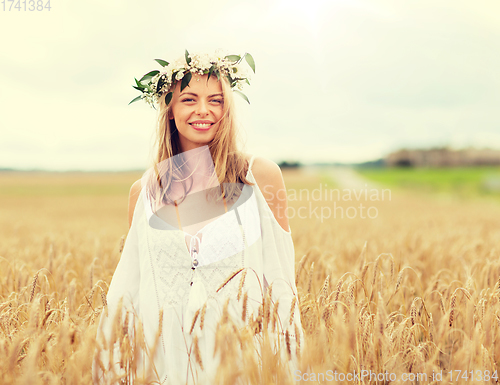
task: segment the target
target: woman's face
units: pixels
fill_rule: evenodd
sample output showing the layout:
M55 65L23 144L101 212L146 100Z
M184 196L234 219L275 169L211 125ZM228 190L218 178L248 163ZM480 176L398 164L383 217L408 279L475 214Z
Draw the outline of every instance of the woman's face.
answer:
M189 85L180 92L181 81L178 81L173 95L169 112L169 119L174 119L179 135L180 145L183 152L206 145L213 140L219 127L219 122L223 115L223 96L221 84L218 80L216 76L211 76L207 83L207 75L193 75Z

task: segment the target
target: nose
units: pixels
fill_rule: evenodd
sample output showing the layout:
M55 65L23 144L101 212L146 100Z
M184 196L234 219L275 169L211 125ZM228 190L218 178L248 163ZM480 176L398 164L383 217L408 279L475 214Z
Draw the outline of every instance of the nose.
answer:
M197 105L196 113L199 115L207 115L209 111L208 108L207 102L201 99Z

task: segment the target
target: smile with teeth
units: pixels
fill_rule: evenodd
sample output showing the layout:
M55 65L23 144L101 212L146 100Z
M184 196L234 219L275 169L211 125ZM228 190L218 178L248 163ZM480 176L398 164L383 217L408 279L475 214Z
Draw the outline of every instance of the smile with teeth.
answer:
M190 123L193 127L198 128L208 128L213 124L211 123Z

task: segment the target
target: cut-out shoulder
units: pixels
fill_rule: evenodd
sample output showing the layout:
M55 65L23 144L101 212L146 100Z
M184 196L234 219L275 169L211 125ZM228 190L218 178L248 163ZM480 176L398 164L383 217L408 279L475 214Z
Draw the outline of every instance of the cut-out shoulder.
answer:
M246 154L243 154L244 157L247 162L248 166L248 169L252 169L252 166L255 159L256 158L255 155L244 153Z
M287 214L287 196L284 182L280 167L273 161L263 157L259 157L255 156L251 170L253 175L277 222L285 232L290 232Z

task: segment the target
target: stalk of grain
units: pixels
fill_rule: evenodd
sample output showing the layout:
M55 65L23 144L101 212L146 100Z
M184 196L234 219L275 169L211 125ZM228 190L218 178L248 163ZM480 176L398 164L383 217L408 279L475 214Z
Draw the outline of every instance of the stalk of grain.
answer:
M297 302L297 296L294 296L291 303L290 313L289 324L292 325L293 320L295 311L295 307Z
M337 305L338 303L341 290L343 284L343 280L341 279L338 280L335 290L334 300L333 311L335 313L337 309Z
M452 296L451 301L451 308L449 318L449 326L451 327L453 325L455 309L456 305L456 301L457 295L455 292Z
M366 240L363 246L362 250L358 258L360 262L359 264L359 268L361 272L363 270L363 266L365 266L365 258L367 246L367 242Z
M205 303L203 307L202 307L200 319L200 330L203 330L205 317L207 307L207 303Z
M285 335L286 347L289 359L291 359L291 348L290 339L290 335L288 330L286 330Z
M239 269L231 274L231 275L227 277L225 281L220 285L216 291L217 292L218 292L229 282L239 273L243 270L245 269L243 268L241 268Z
M375 284L377 280L378 274L379 265L379 261L381 256L379 255L376 259L373 271L372 284L372 291L375 290Z
M30 302L32 302L33 298L34 298L36 286L38 278L38 276L40 271L41 270L37 271L33 278L32 285L31 284Z
M273 312L272 315L272 319L271 324L272 322L271 328L272 326L272 331L273 333L276 329L276 325L278 321L278 316L279 300L277 300L274 306Z
M384 335L384 324L387 317L386 316L383 300L383 299L380 292L378 292L378 296L377 313L376 317L377 325L377 330L380 336Z
M417 312L416 303L417 302L419 298L417 297L413 299L410 309L410 317L412 325L415 325L416 321Z
M296 270L296 275L295 279L297 285L298 283L300 274L305 264L309 257L309 253L308 253L304 255L299 262L299 263Z
M242 313L242 321L246 322L247 311L248 299L248 294L246 291L243 298Z
M245 270L242 274L240 281L238 290L237 299L239 301L241 297L244 284L247 272L247 270Z
M195 313L194 317L193 318L192 324L190 329L189 334L192 334L195 325L197 320L200 313L200 309L198 309Z
M403 277L403 274L404 270L401 270L398 274L397 280L395 288L394 294L398 291L401 285Z
M264 298L263 309L264 313L263 318L263 325L266 329L267 328L270 321L270 310L272 303L271 304L271 299L269 295L269 291L268 291Z
M435 339L434 334L435 336L435 329L432 314L429 314L429 337L431 342L434 342Z
M349 308L355 304L355 291L356 279L349 284L347 291L348 293L348 299L347 304Z
M120 239L119 254L121 254L123 250L126 236L124 235L122 235Z
M268 286L267 291L268 295L271 301L272 299L272 294L273 286L273 282L272 284Z
M198 336L196 335L195 335L193 340L195 357L196 362L200 365L201 369L204 370L203 363L201 357L199 346Z
M311 293L312 285L312 281L314 269L314 261L311 265L308 276L308 287L307 292L310 293Z
M330 275L328 275L325 280L322 287L321 292L324 298L328 297L328 293L330 281Z
M369 267L369 264L365 264L361 272L361 280L363 283L364 285L366 275Z
M100 293L101 295L102 303L104 307L107 307L107 302L106 293L104 293L101 289L101 293Z
M295 326L295 330L296 342L296 355L299 359L300 357L300 347L301 349L300 340L299 328L296 324Z
M395 263L392 254L390 256L390 279L391 285L394 281Z

